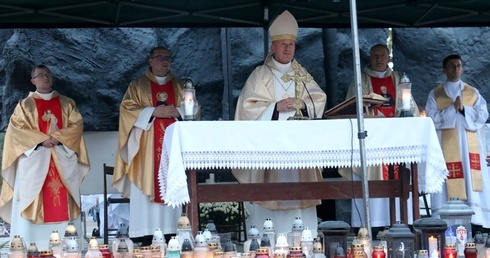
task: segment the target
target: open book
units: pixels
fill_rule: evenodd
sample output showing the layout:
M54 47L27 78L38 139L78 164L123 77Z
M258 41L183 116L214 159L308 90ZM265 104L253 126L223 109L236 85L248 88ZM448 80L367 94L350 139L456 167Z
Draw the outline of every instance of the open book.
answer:
M353 117L357 116L356 100L356 96L352 96L352 97L346 100L332 108L326 111L324 115L328 118ZM380 95L375 93L371 93L367 95L363 95L363 99L364 113L369 115L369 110L388 101L389 100Z

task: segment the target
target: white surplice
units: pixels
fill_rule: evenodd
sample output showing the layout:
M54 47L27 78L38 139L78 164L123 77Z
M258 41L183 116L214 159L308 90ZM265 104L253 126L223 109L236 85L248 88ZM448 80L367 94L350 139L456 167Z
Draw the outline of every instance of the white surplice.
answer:
M490 228L490 176L488 172L485 159L486 155L485 142L484 144L480 129L484 126L489 114L488 115L487 103L476 88L477 100L474 106L464 106L464 115L455 109L454 104L441 111L438 110L436 100L434 95L434 91L430 91L426 106L426 114L432 118L440 141L441 141L441 129L457 128L459 137L460 152L462 155L462 161L466 187L466 191L468 199L466 203L475 213L471 218L471 222L477 225L481 225L486 228ZM482 170L482 176L483 192L476 192L472 190L469 158L468 143L466 135L467 130L477 132L479 144L480 162ZM461 96L461 92L465 84L461 80L457 82L444 82L444 89L447 95L454 101L456 97ZM447 192L445 184L441 193L436 193L431 195L431 202L432 212L435 213L447 202Z

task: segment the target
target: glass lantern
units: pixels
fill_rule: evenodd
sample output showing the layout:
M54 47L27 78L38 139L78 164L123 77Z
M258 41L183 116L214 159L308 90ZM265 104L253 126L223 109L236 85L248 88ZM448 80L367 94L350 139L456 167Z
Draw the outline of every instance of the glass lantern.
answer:
M178 221L177 224L177 232L176 237L181 245L181 249L185 239L189 239L189 244L191 245L191 249L193 249L195 240L192 234L192 229L189 218L185 214L181 214L181 216Z
M158 247L158 251L160 254L160 258L166 257L165 256L165 251L167 247L166 244L163 232L162 232L161 228L156 228L153 234L152 241L152 246L157 247ZM177 229L177 233L179 233L179 228L180 224L178 224ZM179 221L180 223L180 218Z
M287 240L290 247L300 247L301 245L301 238L302 232L304 229L304 223L301 218L302 217L295 217L294 221L293 222L292 229L291 231L287 233Z
M191 80L187 79L184 83L183 94L181 105L184 115L183 119L187 121L190 121L195 120L195 116L197 112L198 104L197 99L195 95L195 89Z
M24 258L26 255L26 247L24 242L20 235L15 235L10 244L9 252L8 257L11 258Z
M270 218L266 218L266 219L263 225L263 234L268 236L267 237L269 238L271 246L273 247L275 246L276 234L273 222L272 221Z
M129 234L129 228L125 223L121 223L118 228L118 231L116 240L112 242L114 243L112 245L113 254L117 254L119 247L119 243L124 240L125 244L122 245L122 249L124 254L123 256L128 255L126 254L125 253L125 248L129 249L128 250L129 255L133 255L133 241L130 239Z
M428 250L428 257L434 258L441 257L441 253L443 252L445 245L445 232L447 229L447 224L444 220L435 218L422 218L414 221L413 225L416 233L416 245L419 250Z
M406 73L403 73L403 74L398 85L402 92L400 97L398 97L397 102L397 108L400 112L400 117L411 117L413 116L411 112L412 101L411 94L411 83Z
M343 250L347 250L347 235L351 229L350 225L345 222L341 221L326 221L319 224L318 229L320 235L323 239L323 245L325 252L325 256L328 258L334 258L336 249L339 246L343 248Z
M63 236L62 244L62 248L64 252L65 253L61 256L64 257L81 257L82 251L81 247L82 245L81 239L77 233L77 229L72 222L69 222L65 229L64 238Z
M166 255L167 258L180 258L180 244L178 240L175 236L172 236L168 244Z
M62 245L61 238L58 231L57 230L53 230L50 236L49 245L49 250L51 250L56 258L61 258L62 256Z
M32 241L29 245L29 246L27 250L27 258L38 258L39 256L39 252L37 247L35 243L33 242Z
M388 250L387 256L390 258L410 258L414 257L415 236L405 224L401 222L396 222L389 230L385 235L387 243L387 252Z
M448 232L451 236L456 236L456 231L458 227L463 226L466 230L468 239L472 239L471 222L471 216L476 213L463 201L458 198L450 198L442 208L438 211L436 215L439 215L442 220L444 220L451 229L451 234ZM455 244L454 242L450 244Z

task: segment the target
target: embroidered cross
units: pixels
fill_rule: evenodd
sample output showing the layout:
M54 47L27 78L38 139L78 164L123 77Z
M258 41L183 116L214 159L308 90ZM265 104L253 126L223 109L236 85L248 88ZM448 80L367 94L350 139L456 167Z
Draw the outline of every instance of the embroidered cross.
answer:
M451 162L449 163L445 163L447 164L447 168L449 172L449 177L447 178L451 179L464 178L464 175L462 169L462 163L460 162Z
M470 168L476 170L481 170L480 159L480 155L477 153L469 153L470 161Z

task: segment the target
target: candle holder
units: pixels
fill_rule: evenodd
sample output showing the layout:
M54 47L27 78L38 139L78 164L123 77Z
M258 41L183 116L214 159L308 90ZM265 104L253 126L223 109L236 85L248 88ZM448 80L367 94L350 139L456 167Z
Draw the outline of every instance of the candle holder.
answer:
M477 258L477 251L475 243L471 242L467 242L465 246L464 253L465 258Z
M341 221L326 221L319 224L318 229L320 235L323 239L323 245L325 252L325 256L329 258L333 258L335 256L335 252L336 248L340 246L343 250L347 250L347 235L350 230L350 225L345 222Z
M386 256L384 249L384 247L380 245L376 246L374 246L372 254L372 258L385 258Z
M192 80L188 79L184 80L183 96L181 104L181 109L182 107L184 115L183 119L187 121L190 121L195 120L195 115L197 111L198 105L198 103L195 94L195 89L193 86Z
M393 258L410 258L414 257L414 247L415 235L410 230L404 223L399 221L394 224L385 235L387 241L388 251L388 257Z
M428 250L419 250L417 256L417 258L428 258Z
M362 226L359 230L358 235L358 239L360 244L362 244L364 251L367 255L369 257L371 257L371 251L372 253L371 246L371 239L369 235L369 233L367 229L363 227Z
M456 258L457 256L457 252L454 244L446 244L444 248L444 258Z
M435 218L422 218L414 221L413 226L415 230L416 234L416 245L417 249L421 249L428 250L428 256L432 258L436 257L441 257L441 253L445 245L445 232L447 228L447 224L444 220Z

